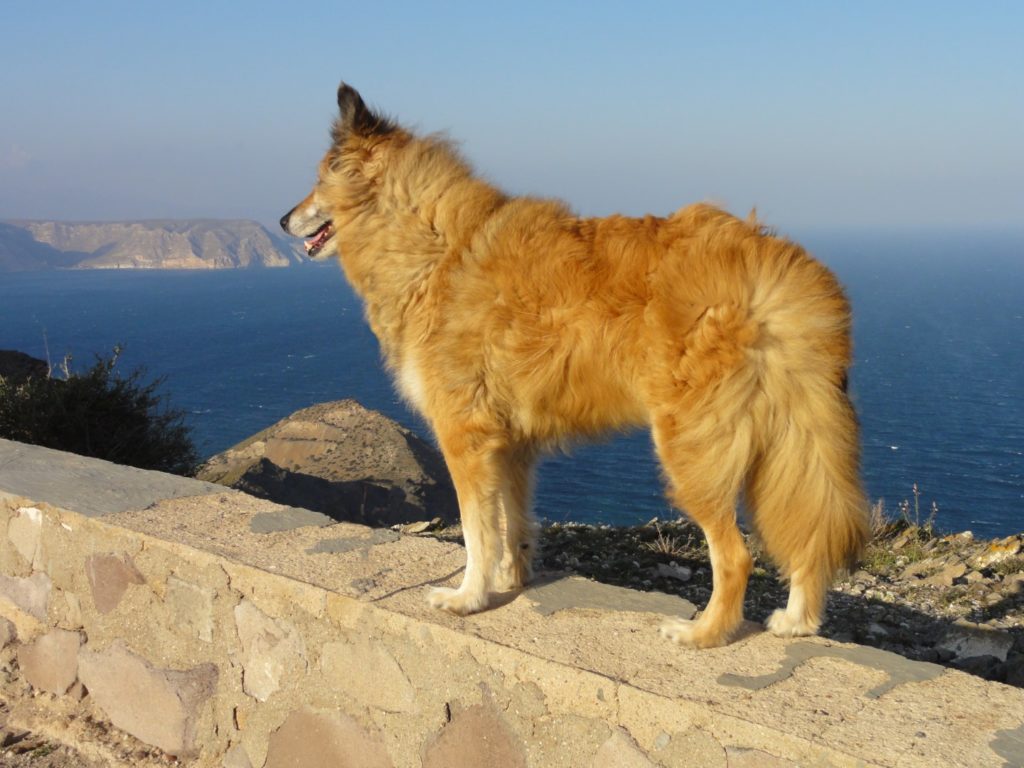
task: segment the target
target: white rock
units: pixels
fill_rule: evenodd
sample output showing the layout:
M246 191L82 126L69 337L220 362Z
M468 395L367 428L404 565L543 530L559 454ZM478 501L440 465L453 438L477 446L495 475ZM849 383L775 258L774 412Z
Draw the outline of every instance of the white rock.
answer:
M282 679L287 672L304 671L307 663L304 644L296 628L288 622L271 618L258 609L251 601L243 600L234 610L236 626L242 647L243 690L260 702L266 701L280 687Z
M20 609L42 621L46 621L50 596L52 588L52 582L49 576L42 572L36 572L31 577L23 578L0 575L0 593Z
M942 640L935 646L939 649L943 649L954 653L957 658L968 658L982 656L992 656L1004 662L1014 642L1013 636L1008 633L977 626L956 625L951 627Z
M17 510L17 515L12 517L8 525L8 537L18 552L30 566L36 567L42 563L37 562L40 558L40 543L42 527L42 512L36 507L22 507Z

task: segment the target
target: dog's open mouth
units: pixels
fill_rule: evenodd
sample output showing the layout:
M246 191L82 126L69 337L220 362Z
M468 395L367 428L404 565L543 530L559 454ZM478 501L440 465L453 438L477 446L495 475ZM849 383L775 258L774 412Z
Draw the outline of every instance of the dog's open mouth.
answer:
M308 256L313 257L322 249L333 234L332 220L328 220L310 237L305 240L304 244L305 250Z

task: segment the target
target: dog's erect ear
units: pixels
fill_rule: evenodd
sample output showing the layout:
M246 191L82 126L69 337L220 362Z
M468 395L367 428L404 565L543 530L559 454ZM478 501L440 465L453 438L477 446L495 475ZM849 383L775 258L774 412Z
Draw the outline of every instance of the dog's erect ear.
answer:
M356 90L345 82L341 82L337 92L337 98L339 109L339 119L344 123L351 127L355 125L360 113L365 113L367 108L360 95Z
M357 91L343 81L339 86L337 96L339 111L339 117L335 125L334 134L336 142L341 142L349 135L353 133L364 136L387 133L393 131L395 127L391 121L377 114L368 108Z

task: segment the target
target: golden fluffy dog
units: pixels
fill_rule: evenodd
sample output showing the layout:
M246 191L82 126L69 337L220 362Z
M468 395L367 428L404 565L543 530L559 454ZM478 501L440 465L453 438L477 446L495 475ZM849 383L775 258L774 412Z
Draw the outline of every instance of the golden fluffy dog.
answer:
M485 609L493 591L521 588L530 578L536 531L530 508L531 473L539 452L573 439L629 427L649 426L673 501L704 529L713 570L713 593L699 620L667 622L662 633L686 647L708 647L726 643L743 618L743 599L752 561L736 523L736 502L741 491L764 546L790 583L788 605L769 617L768 629L781 636L813 634L821 622L826 590L835 572L856 557L867 534L866 504L858 481L858 427L844 388L851 355L849 306L834 275L794 244L706 204L684 208L667 217L579 219L563 202L508 196L477 177L447 142L435 136L419 137L369 109L354 88L341 84L333 138L312 193L281 219L285 231L307 238L306 249L314 257L338 254L402 393L432 425L458 491L468 562L459 589L432 589L431 604L462 615Z

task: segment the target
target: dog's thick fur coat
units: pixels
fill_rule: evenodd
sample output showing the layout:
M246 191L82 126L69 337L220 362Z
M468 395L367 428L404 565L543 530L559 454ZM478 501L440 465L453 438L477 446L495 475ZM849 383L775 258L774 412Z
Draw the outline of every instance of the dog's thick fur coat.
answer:
M425 416L435 432L458 491L468 562L460 588L431 590L430 603L462 615L485 609L493 592L522 587L530 577L536 530L529 507L532 471L538 452L573 439L629 427L649 426L673 502L702 527L708 541L714 584L711 600L698 621L666 623L662 633L691 648L726 643L743 618L743 599L752 561L736 523L736 503L741 492L765 547L791 585L788 606L772 614L767 627L778 635L814 634L821 621L826 590L835 572L856 557L867 536L867 509L858 478L858 427L844 388L851 354L849 305L833 275L796 245L708 205L692 205L666 217L579 219L561 202L508 196L478 178L447 142L437 137L418 137L369 110L355 90L343 84L338 93L340 113L313 192L281 220L286 231L310 238L313 255L339 254L346 276L365 302L366 315L405 398Z

